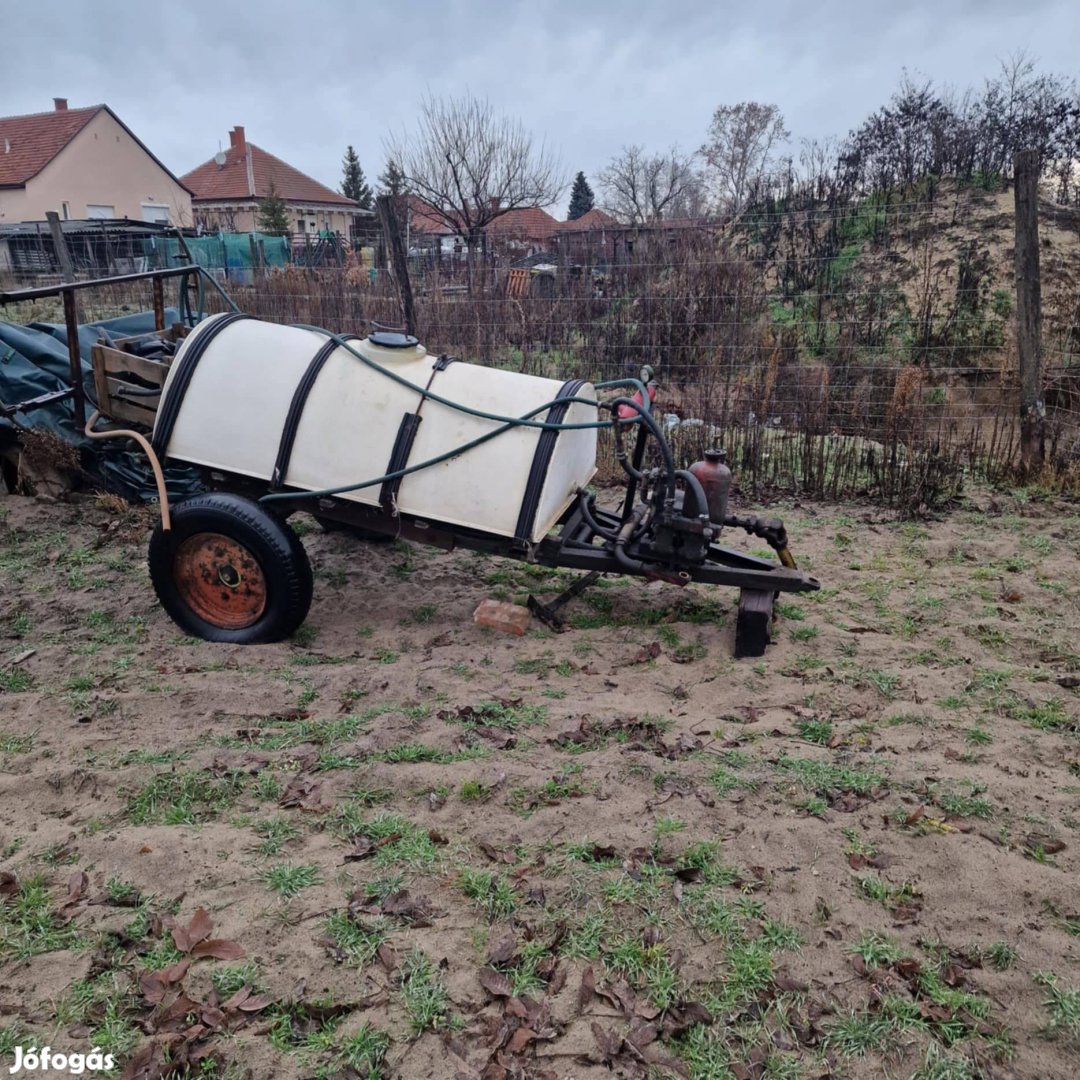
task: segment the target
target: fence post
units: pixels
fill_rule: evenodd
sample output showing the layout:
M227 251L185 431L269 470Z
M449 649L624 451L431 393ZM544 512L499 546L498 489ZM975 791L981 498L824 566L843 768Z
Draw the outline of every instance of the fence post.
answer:
M375 200L382 228L391 257L395 276L400 294L406 333L415 334L415 319L413 295L408 270L407 257L400 229L400 223L394 210L391 196L380 196Z
M1037 189L1039 170L1038 154L1031 149L1016 152L1014 159L1015 233L1015 284L1017 308L1017 338L1020 381L1021 467L1025 477L1044 462L1045 404L1043 397L1041 342L1041 285L1040 281Z
M74 272L69 250L63 234L58 213L54 211L47 211L46 216L63 281L68 282L74 281Z

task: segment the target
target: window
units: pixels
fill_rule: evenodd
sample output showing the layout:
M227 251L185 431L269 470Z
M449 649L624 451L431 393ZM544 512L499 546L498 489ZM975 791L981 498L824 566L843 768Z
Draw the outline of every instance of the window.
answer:
M168 205L163 204L142 202L141 206L142 220L148 222L167 224L170 222Z
M69 203L65 201L62 204L62 212L64 220L70 220L70 210Z
M117 216L113 205L91 204L87 204L87 219L113 219Z

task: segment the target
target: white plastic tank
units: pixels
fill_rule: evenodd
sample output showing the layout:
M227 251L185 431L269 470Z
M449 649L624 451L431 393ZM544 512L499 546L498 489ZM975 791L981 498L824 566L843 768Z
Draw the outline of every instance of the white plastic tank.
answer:
M374 363L408 380L404 387L315 331L218 314L203 321L184 341L165 381L154 432L155 447L173 459L271 482L290 414L297 416L288 464L280 481L284 488L310 490L341 486L376 478L389 472L406 413L421 417L404 464L411 465L439 456L501 426L422 397L424 389L490 414L517 418L561 396L562 382L456 361L444 366L421 346L392 335L350 340L350 345ZM544 437L543 429L518 427L449 460L404 477L391 500L396 512L536 543L550 531L576 494L595 474L596 429L566 430ZM596 421L596 406L573 403L561 418L567 423ZM380 485L338 496L372 506L380 506ZM573 388L575 397L595 399L594 386L582 382ZM322 364L315 372L311 364L323 348Z

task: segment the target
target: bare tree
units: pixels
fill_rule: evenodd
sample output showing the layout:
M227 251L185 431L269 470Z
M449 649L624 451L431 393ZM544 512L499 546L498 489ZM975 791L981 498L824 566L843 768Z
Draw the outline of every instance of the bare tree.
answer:
M662 154L649 154L640 144L624 148L599 175L599 184L606 208L622 221L639 224L662 220L671 216L694 182L695 176L689 158L674 147Z
M470 277L476 251L482 243L486 227L510 210L545 206L554 202L565 186L559 164L542 142L537 146L518 120L495 114L490 102L467 93L460 97L425 97L415 131L387 140L386 155L400 167L407 190L424 201L435 216L465 243L469 256Z
M744 208L749 190L768 172L774 148L790 136L777 105L754 102L743 102L732 106L720 105L714 112L706 141L700 151L705 160L714 183L718 208L736 215Z

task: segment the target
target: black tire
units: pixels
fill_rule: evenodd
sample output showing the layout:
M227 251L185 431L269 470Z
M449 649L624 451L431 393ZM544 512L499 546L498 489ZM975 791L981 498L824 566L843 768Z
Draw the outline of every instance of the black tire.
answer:
M313 575L302 541L286 523L247 498L221 492L195 495L171 507L171 532L164 532L159 523L151 539L148 554L149 571L156 594L168 614L185 633L213 642L250 644L280 641L294 632L306 618L313 595Z

